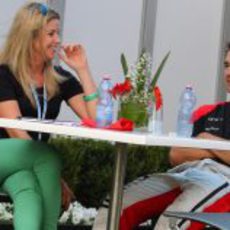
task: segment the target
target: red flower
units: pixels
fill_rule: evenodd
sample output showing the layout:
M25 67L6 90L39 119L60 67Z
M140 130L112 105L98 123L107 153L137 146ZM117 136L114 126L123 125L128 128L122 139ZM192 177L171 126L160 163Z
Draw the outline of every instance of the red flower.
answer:
M124 118L120 118L119 120L113 123L109 126L106 128L110 129L124 131L132 131L134 127L134 122L128 119Z
M154 92L153 93L155 97L156 107L157 112L161 107L163 104L162 95L159 87L157 86L154 87Z
M111 93L116 100L117 95L121 96L126 93L129 93L131 91L132 87L130 79L127 79L123 82L125 83L119 83L115 85L111 91Z

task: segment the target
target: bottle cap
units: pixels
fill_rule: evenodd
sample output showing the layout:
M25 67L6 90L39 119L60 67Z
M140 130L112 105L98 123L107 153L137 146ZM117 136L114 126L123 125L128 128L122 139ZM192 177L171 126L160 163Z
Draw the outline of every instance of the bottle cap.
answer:
M185 88L188 89L193 89L192 85L190 84L188 84L188 86L187 84Z
M104 74L102 78L104 80L111 80L111 75L109 74Z

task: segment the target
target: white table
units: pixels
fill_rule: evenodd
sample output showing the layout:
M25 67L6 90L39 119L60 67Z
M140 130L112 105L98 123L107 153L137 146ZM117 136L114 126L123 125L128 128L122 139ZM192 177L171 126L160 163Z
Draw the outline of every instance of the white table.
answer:
M117 151L116 154L114 175L113 182L113 187L111 197L110 211L109 213L107 230L119 230L119 220L121 211L123 186L125 173L127 155L125 149L128 144L133 144L149 146L176 146L209 149L230 150L230 142L228 141L201 140L190 138L181 138L173 136L158 136L152 135L148 133L128 132L123 132L89 128L77 126L72 126L68 123L62 124L47 122L43 122L23 120L19 120L0 118L0 127L21 129L29 131L34 131L55 134L72 136L77 137L116 142Z

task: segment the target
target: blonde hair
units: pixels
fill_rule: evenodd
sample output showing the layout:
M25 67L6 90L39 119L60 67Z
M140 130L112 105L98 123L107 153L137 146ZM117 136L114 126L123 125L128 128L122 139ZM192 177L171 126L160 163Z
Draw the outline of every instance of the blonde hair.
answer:
M32 2L25 5L19 10L15 17L11 27L4 46L2 51L0 55L0 63L8 66L23 89L33 106L35 106L35 102L31 90L31 84L33 84L33 80L31 74L31 69L30 60L32 60L33 42L35 38L39 38L42 29L47 23L53 19L60 19L59 14L53 10L45 7L46 11L44 13L44 4L36 2ZM48 96L48 100L58 93L59 89L58 81L59 83L62 78L56 72L53 68L51 61L46 61L45 66L44 75L45 73L45 82Z

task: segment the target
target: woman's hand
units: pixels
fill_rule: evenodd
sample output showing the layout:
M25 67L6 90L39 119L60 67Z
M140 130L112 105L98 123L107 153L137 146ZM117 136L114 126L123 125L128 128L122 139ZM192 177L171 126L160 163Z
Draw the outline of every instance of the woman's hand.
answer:
M77 44L73 44L71 45L64 45L61 47L62 49L63 50L58 53L60 59L79 74L79 76L82 71L88 71L88 69L89 69L87 60L86 53L82 45Z
M64 180L65 179L61 179L61 183L62 195L62 206L64 210L67 210L72 200L75 199L75 196L72 190L71 190L67 184Z
M97 90L97 88L94 82L90 72L86 55L85 51L83 47L84 46L73 44L75 45L68 45L62 46L62 51L59 52L59 56L61 60L62 60L71 68L76 72L78 76L85 95L89 95L94 94ZM89 117L93 119L95 118L96 114L96 112L97 100L93 100L86 103L83 99L82 94L81 97L77 96L79 97L77 98L81 100L77 100L76 96L71 98L71 103L70 100L68 101L73 111L77 113L77 115L80 114L76 111L82 110L87 111L87 116L85 113L84 117Z

